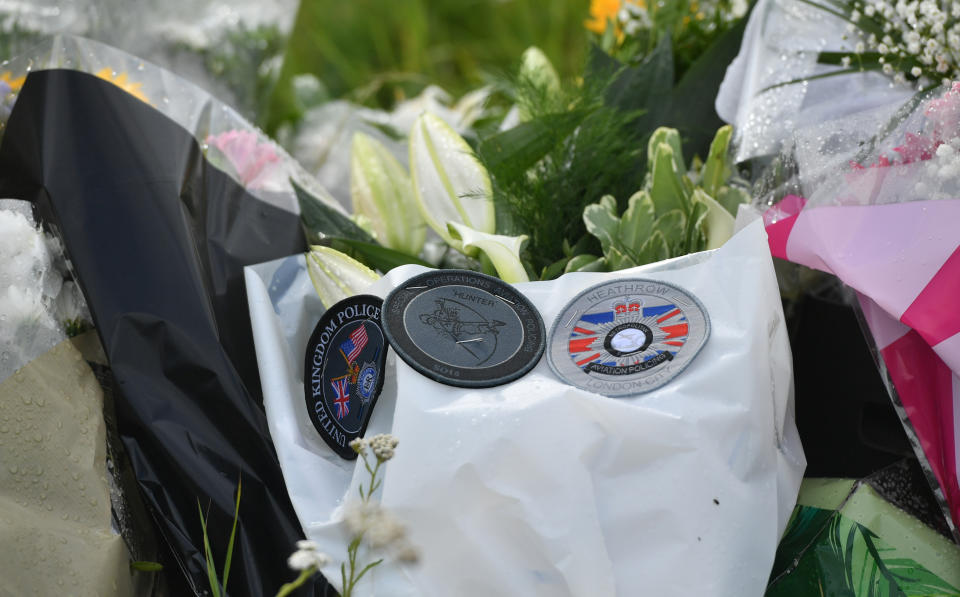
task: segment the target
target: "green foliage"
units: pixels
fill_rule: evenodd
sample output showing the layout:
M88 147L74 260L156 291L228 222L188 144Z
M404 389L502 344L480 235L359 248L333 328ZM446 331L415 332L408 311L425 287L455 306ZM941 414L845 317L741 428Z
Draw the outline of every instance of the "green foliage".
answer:
M204 555L211 592L214 597L225 596L232 559L237 527L242 486L242 477L238 482L235 503L235 509L232 528L227 547L221 578L218 579L208 533L208 521L209 515L204 513L199 501L197 501L203 535L204 549Z
M170 51L174 55L182 53L199 55L207 72L218 82L227 87L234 95L234 105L245 117L254 120L264 112L279 71L279 63L285 47L285 36L276 25L261 25L251 29L241 21L234 27L225 29L218 37L202 47L195 47L183 42L174 45Z
M807 506L799 506L795 511L778 549L769 586L766 593L767 597L792 597L796 595L828 595L841 597L956 597L960 590L910 558L898 557L895 549L867 527L836 512Z
M677 126L680 135L671 148L683 171L682 154L707 155L714 132L723 125L708 98L715 97L727 65L738 50L744 26L738 25L719 34L709 49L686 67L685 76L678 81L673 46L669 35L660 36L657 43L639 64L623 64L597 47L592 47L582 81L549 91L532 77L518 77L508 85L509 93L529 118L511 130L482 136L476 151L493 178L499 234L529 234L526 256L531 269L548 278L573 269L605 267L598 259L569 261L579 254L596 255L598 246L589 243L582 251L569 256L561 253L562 244L581 240L587 231L581 216L585 208L607 195L620 198L619 210L627 209L626 201L644 182L649 138L657 127L667 123ZM681 218L675 213L660 224L683 227L683 242L662 238L671 253L698 247L704 208L694 207ZM730 165L713 160L718 169L708 171L711 198L733 211L746 195L719 183L730 177ZM681 182L656 171L658 201L673 201L673 209L680 209L686 192L676 187L667 195L670 186ZM656 252L651 244L645 253L637 246L613 260L625 263ZM726 152L729 137L713 150Z
M682 153L679 134L675 129L659 128L651 135L647 149L649 169L643 188L630 197L625 211L618 215L617 202L612 196L606 195L597 203L587 206L583 212L583 220L587 231L600 242L603 258L586 259L581 255L573 258L566 264L566 271L594 271L601 269L620 270L719 246L732 232L736 204L728 210L712 198L707 191L731 196L739 194L738 204L750 198L745 192L728 185L733 172L727 152L732 129L728 125L718 131L705 164L688 174Z
M68 338L72 338L92 329L94 328L91 323L82 318L78 318L68 319L63 321L64 330Z
M350 217L331 207L304 187L291 179L291 183L296 193L301 209L301 220L308 244L330 246L372 268L385 272L397 266L406 264L431 265L415 256L382 246L366 231L354 222Z
M543 2L539 0L514 0L510 2L491 0L359 0L352 2L336 2L332 0L301 1L277 87L271 99L269 113L262 123L271 134L284 122L297 122L301 114L293 90L294 77L309 72L321 80L333 97L346 96L354 90L363 89L371 104L389 108L398 99L414 95L428 83L433 83L458 96L484 82L490 73L506 72L530 44L540 47L564 76L572 76L581 65L586 45L583 24L587 2Z

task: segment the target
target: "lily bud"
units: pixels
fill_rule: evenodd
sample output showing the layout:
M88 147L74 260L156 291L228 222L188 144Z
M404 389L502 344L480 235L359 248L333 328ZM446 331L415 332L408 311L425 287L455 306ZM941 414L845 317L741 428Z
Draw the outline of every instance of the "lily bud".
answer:
M316 291L324 305L328 308L341 300L364 292L369 285L381 278L378 274L361 263L346 255L329 247L319 246L311 246L309 252L305 255L308 273Z
M419 254L426 237L426 227L418 209L409 177L404 168L382 143L365 134L357 132L353 138L351 156L351 197L355 214L364 221L369 222L378 241L385 246L415 256Z
M452 247L464 251L462 243L451 235L447 226L448 222L462 224L478 231L492 234L495 229L495 212L492 197L492 187L488 172L478 160L465 140L440 118L430 113L424 113L415 122L409 138L410 165L414 193L422 215L427 224Z

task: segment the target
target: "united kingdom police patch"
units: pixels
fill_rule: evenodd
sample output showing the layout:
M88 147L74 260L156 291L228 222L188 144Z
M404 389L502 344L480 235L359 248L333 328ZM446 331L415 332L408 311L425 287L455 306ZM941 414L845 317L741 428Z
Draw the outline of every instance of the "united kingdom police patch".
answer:
M660 281L643 279L617 279L586 289L568 303L554 322L549 343L548 362L555 373L565 381L577 387L609 396L627 396L651 391L668 383L683 371L695 358L710 336L710 324L708 314L697 298L680 288Z
M349 446L350 441L363 434L383 384L383 375L387 346L380 322L382 300L372 295L357 295L339 302L325 312L315 328L306 346L304 387L308 415L321 436L332 449L345 459L354 459L358 456Z

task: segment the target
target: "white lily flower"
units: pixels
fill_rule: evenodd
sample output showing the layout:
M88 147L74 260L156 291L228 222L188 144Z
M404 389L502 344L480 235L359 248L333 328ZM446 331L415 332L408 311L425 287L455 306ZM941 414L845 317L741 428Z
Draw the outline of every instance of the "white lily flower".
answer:
M386 246L415 256L419 254L426 237L426 227L418 209L409 177L405 169L382 143L363 133L357 132L353 137L351 155L351 196L355 214L365 217L370 224L378 241Z
M717 249L733 236L735 225L735 220L728 210L712 197L700 189L694 189L694 198L706 204L708 208L706 219L706 231L707 241L706 250Z
M495 229L495 213L489 174L473 153L466 141L441 119L430 113L423 113L414 124L409 139L410 165L414 192L423 217L427 224L449 244L458 250L462 250L462 244L452 237L447 227L447 222L460 223L479 231L493 233Z
M450 234L460 239L465 250L476 249L485 253L495 267L500 278L509 283L528 282L529 278L521 262L519 254L528 237L524 235L514 237L510 236L486 233L455 222L448 222Z
M371 284L381 278L378 274L361 263L346 255L329 247L319 246L312 246L306 256L307 269L315 289L324 305L329 307L346 298L363 292Z

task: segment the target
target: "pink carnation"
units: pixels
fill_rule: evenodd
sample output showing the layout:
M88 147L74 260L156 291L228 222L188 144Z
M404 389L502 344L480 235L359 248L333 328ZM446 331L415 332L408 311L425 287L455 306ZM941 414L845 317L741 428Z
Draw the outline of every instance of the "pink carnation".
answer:
M207 138L207 143L221 151L227 158L235 170L242 184L248 189L265 189L276 174L281 160L270 143L261 143L257 134L248 131L232 130L216 135L212 135Z

